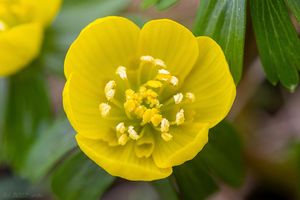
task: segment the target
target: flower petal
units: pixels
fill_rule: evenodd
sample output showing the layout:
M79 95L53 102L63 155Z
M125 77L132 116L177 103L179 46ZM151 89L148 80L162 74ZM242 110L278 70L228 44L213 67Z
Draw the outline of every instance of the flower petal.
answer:
M65 62L65 76L68 78L71 72L76 71L84 77L97 81L106 78L111 78L115 73L117 67L121 66L130 67L132 61L136 56L136 49L140 30L135 24L125 18L119 17L106 17L94 21L83 30L68 51Z
M104 98L103 90L105 83L99 81L98 85L93 84L87 79L82 78L80 75L75 72L69 76L63 92L63 101L64 109L71 123L75 130L86 137L100 139L110 142L112 141L115 134L111 134L112 130L119 121L111 120L105 120L101 115L99 109L99 105ZM123 115L120 114L120 110L115 107L112 108L109 116L115 115L120 120Z
M198 56L198 46L197 41L193 34L189 30L183 26L173 21L166 19L162 19L158 20L153 20L145 24L141 31L139 46L139 56L150 55L156 58L163 60L167 66L168 70L174 75L179 77L179 84L190 71L195 63Z
M168 176L172 173L172 168L159 168L156 166L151 158L137 158L134 153L134 143L130 142L123 146L110 147L104 142L100 140L96 140L88 139L77 134L76 138L79 145L81 149L87 156L112 175L121 177L126 179L135 181L139 180L148 181L164 178Z
M61 4L61 0L21 0L21 2L23 2L26 4L32 5L34 8L34 21L42 23L45 26L49 25L57 14L59 10Z
M173 136L172 140L167 142L163 140L158 136L156 139L155 149L153 153L153 159L157 166L163 168L179 165L185 162L194 158L197 154L204 146L208 140L208 124L194 123L187 123L177 127L170 128L170 132Z
M195 110L195 114L194 118L196 121L210 123L209 127L213 127L223 119L228 113L232 105L236 95L236 88L223 52L219 45L213 40L208 37L198 37L199 51L199 57L195 66L187 78L182 89L183 91L195 93L196 101L187 108Z
M33 23L25 24L14 27L7 31L0 33L0 53L1 57L0 64L0 76L6 76L14 73L20 70L30 63L38 54L40 49L43 36L43 32L42 28L39 24Z

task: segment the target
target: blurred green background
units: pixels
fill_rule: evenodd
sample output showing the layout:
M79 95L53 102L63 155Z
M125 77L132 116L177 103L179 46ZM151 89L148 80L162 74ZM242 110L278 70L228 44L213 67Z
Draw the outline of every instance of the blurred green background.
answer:
M65 0L59 14L51 27L47 29L42 51L37 59L32 62L26 69L10 77L0 79L0 199L33 199L90 200L96 199L113 200L150 200L205 199L214 200L265 199L300 199L300 90L297 86L299 81L300 59L299 23L300 19L300 0L143 0ZM109 15L116 15L128 17L140 26L149 20L157 18L170 18L185 25L197 35L207 35L213 37L223 48L238 90L234 106L227 119L211 130L209 142L194 160L175 168L173 175L167 179L151 182L132 182L110 176L80 152L74 139L74 133L63 111L61 95L64 84L63 65L65 55L69 46L79 33L82 28L95 19Z

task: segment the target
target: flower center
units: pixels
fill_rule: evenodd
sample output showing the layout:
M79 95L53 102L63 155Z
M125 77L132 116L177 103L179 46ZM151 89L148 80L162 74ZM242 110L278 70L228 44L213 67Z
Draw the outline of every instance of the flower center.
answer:
M31 21L32 19L32 8L31 6L27 4L22 2L22 3L17 0L0 0L0 32L1 32L5 31L19 24L25 23Z
M148 56L141 56L139 68L136 77L138 87L131 87L131 83L128 79L127 68L123 66L119 66L116 71L118 77L125 86L122 92L124 102L122 104L115 99L116 91L124 87L118 86L115 80L108 81L105 86L104 91L107 102L102 102L99 106L101 116L108 119L112 109L123 109L128 121L119 121L115 127L116 135L119 145L125 145L130 140L137 142L136 155L139 157L149 157L153 148L153 135L148 133L157 132L163 140L167 142L172 140L173 136L170 131L171 126L179 126L185 123L185 111L182 106L195 101L195 95L190 92L184 94L180 92L174 94L174 91L178 91L179 80L177 77L172 75L167 69L167 67L163 61L147 55ZM173 94L165 100L161 96L170 96L168 95L163 95L169 93ZM118 105L118 108L112 108L113 104ZM155 131L146 130L150 128Z

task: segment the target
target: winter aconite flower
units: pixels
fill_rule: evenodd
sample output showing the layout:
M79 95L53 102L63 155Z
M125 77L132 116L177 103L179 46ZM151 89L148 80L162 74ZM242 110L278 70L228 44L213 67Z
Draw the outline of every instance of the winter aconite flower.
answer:
M39 52L43 36L43 30L52 20L57 13L61 0L0 0L0 72L0 77L12 74L18 71L24 67L36 57Z
M63 94L64 108L70 121L77 132L76 138L80 147L85 154L112 175L131 180L150 180L159 179L169 176L172 172L172 167L191 159L201 150L208 140L208 129L214 126L227 115L235 97L236 89L223 53L220 47L211 39L207 37L194 37L190 31L176 22L165 19L150 21L141 30L133 23L125 18L117 17L107 17L95 21L86 27L69 49L65 62L65 75L67 79Z

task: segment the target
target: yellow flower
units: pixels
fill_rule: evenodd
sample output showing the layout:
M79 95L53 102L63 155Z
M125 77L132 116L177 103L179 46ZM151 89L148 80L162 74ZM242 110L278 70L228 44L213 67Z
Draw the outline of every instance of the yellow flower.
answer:
M112 175L131 180L152 180L159 179L169 176L172 172L172 167L183 163L193 158L201 150L208 140L208 129L214 126L226 116L234 100L236 92L235 86L222 50L213 40L207 37L194 37L190 31L176 22L166 19L154 20L147 23L141 30L133 22L121 17L106 17L97 20L86 27L72 45L67 54L65 62L65 75L67 79L63 94L64 108L72 125L77 132L76 138L80 148L87 156Z
M0 77L10 75L20 70L28 64L38 55L43 37L43 30L52 20L56 14L60 5L61 0L0 0L0 53L1 57L0 62Z

